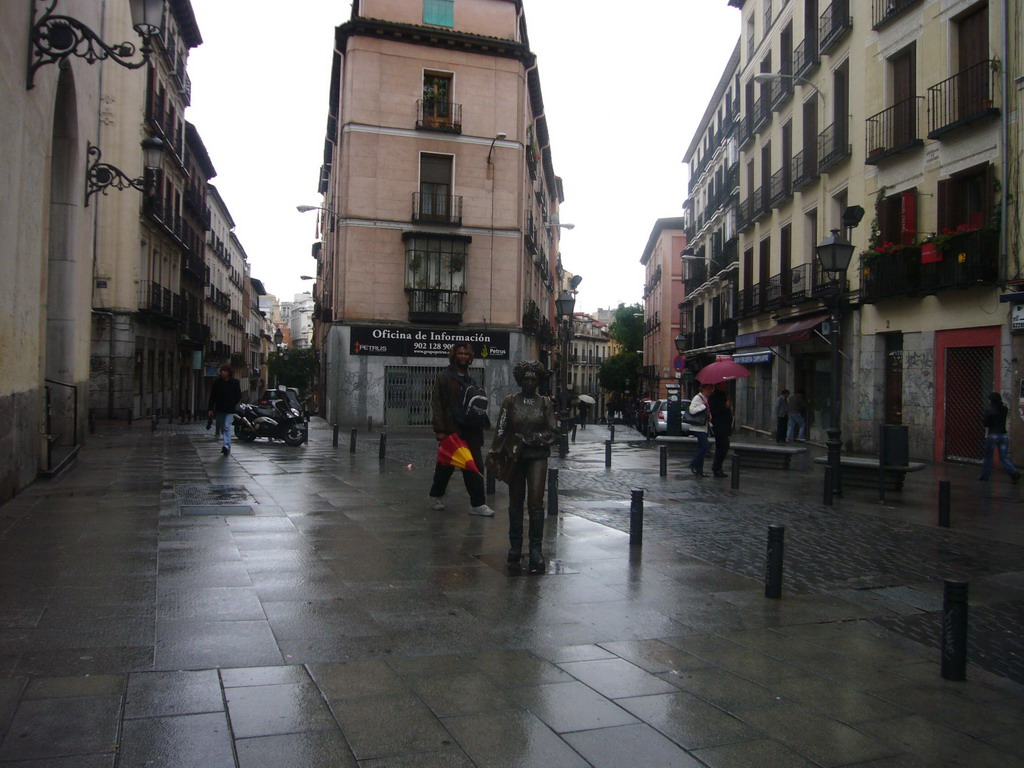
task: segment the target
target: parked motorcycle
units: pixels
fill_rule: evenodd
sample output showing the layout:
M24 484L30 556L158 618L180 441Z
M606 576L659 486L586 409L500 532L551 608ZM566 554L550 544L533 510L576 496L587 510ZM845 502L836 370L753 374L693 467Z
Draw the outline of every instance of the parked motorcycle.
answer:
M289 405L287 400L275 400L271 405L263 407L245 403L237 405L234 426L236 438L243 442L251 442L258 438L264 437L270 440L282 440L290 446L299 446L308 439L307 425L299 411Z

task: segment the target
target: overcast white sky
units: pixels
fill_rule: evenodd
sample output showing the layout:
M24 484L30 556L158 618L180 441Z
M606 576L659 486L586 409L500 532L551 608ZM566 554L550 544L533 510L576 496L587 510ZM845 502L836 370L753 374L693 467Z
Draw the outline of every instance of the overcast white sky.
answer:
M724 0L524 0L531 46L538 58L555 172L563 178L565 197L560 219L577 227L562 234L562 260L566 269L583 276L576 310L587 311L641 300L644 279L639 260L656 218L681 215L687 175L681 160L739 35L740 13ZM185 116L197 126L219 175L213 180L230 209L255 277L282 300L312 287L299 276L316 274L309 247L315 238L315 213L297 214L295 205L321 203L316 184L322 159L334 27L350 18L352 0L191 0L204 43L191 52L192 105Z

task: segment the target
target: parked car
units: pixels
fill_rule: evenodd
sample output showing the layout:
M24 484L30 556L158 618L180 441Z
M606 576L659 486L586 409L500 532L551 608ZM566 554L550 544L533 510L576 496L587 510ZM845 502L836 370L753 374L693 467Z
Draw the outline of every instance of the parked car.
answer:
M627 418L626 424L634 427L642 434L646 436L648 432L650 409L655 401L645 398L638 401L632 425Z
M668 434L669 416L669 401L665 399L659 399L653 403L653 407L650 414L649 421L649 430L648 435L653 438L659 435L663 435ZM675 433L681 435L685 435L689 434L689 425L682 421L676 425L678 428ZM687 399L681 401L681 412L689 407L691 400Z

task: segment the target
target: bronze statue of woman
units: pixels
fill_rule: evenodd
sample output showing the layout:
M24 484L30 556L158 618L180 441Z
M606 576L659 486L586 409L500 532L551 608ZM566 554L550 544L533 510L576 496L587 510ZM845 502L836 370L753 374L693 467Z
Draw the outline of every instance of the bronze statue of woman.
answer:
M539 361L521 361L514 367L513 374L522 391L505 397L500 408L496 431L488 460L489 464L509 486L509 549L507 561L510 568L518 568L522 557L524 500L529 516L529 551L528 572L543 573L546 569L542 548L544 524L544 494L550 445L559 439L555 411L551 398L537 394L538 387L547 370Z

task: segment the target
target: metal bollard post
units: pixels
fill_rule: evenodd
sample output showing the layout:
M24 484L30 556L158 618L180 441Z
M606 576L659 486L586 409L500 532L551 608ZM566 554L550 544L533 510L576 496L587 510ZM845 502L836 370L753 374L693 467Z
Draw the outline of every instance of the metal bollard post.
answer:
M350 446L349 444L350 453L356 453L357 432L357 428L352 428L350 432Z
M631 489L631 496L630 519L630 529L629 542L630 546L642 546L643 526L643 503L644 491L641 489Z
M668 451L667 446L661 446L659 450L659 474L662 478L667 476L667 469Z
M731 467L730 476L731 474L730 485L731 489L738 490L740 486L740 456L734 453L731 460Z
M824 486L823 503L830 506L833 505L833 494L832 471L832 467L826 466L824 472Z
M559 436L559 459L566 459L568 452L568 435L564 433Z
M769 526L768 532L767 555L765 582L765 598L781 599L785 527L781 526Z
M950 481L944 480L939 482L938 515L938 525L941 527L950 527Z
M373 423L372 415L367 418L367 429L368 433L372 433Z
M615 437L615 425L610 423L609 427L610 433L610 437L608 438L612 441L614 441Z
M612 464L612 440L605 440L605 464L606 468L610 468Z
M968 596L968 583L948 580L944 581L943 615L941 632L942 640L941 677L948 680L961 681L966 680Z
M386 457L386 442L387 436L385 432L380 435L379 452L379 458L382 462Z
M578 424L574 422L572 426L571 440L574 444L576 441Z
M496 480L494 472L490 467L485 467L485 491L487 495L496 495Z
M158 417L155 411L151 415L151 431L154 432L157 430L158 422Z
M336 422L333 427L333 432L332 443L333 447L337 448L339 444L339 426Z
M558 487L558 468L549 468L547 480L548 482L548 516L557 516L559 512Z

